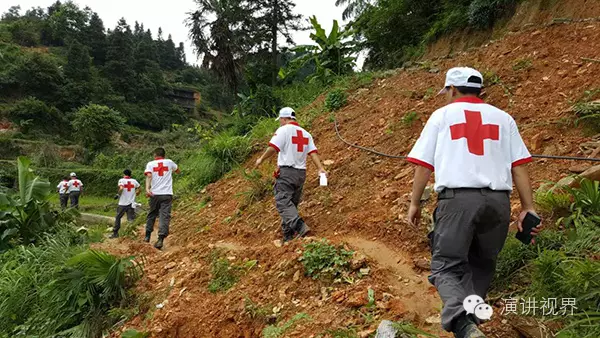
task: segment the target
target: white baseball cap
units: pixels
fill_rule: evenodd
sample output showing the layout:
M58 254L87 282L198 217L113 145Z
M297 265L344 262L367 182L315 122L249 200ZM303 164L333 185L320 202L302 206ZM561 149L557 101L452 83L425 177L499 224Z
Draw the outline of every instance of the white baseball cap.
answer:
M294 109L293 109L289 107L283 107L279 112L279 117L275 120L279 120L281 118L289 118L296 119Z
M449 86L460 87L483 88L483 78L482 74L478 71L472 68L466 67L456 67L450 69L446 74L445 86L438 94L446 93ZM474 81L473 77L479 78L479 81Z
M71 177L76 177L76 173L72 172L70 174Z

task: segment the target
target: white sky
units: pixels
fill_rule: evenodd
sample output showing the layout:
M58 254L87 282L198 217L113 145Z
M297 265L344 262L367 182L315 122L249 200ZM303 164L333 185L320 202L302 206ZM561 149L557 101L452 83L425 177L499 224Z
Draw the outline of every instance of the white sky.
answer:
M186 58L189 63L196 63L196 56L188 36L188 30L185 25L186 13L191 11L196 7L193 0L146 1L142 0L72 0L82 8L89 6L93 11L97 12L103 21L106 28L114 28L121 17L125 18L132 28L136 20L144 25L144 29L151 29L154 38L157 37L158 28L161 26L165 40L170 33L176 45L183 41L186 49ZM335 0L295 0L296 5L295 12L304 15L308 26L308 16L316 15L317 19L324 29L329 33L334 19L337 19L340 24L344 23L341 18L343 8L334 6ZM21 5L21 14L32 7L48 8L56 0L0 0L0 12L4 14L12 5ZM296 44L309 44L313 42L309 37L310 31L296 32L293 36ZM149 5L150 1L157 4Z

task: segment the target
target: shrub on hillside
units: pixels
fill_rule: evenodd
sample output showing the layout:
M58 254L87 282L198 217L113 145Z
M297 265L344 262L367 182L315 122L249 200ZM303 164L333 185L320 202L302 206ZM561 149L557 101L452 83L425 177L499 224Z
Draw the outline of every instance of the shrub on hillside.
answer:
M335 89L328 93L328 94L325 101L325 107L330 111L336 111L343 107L347 104L347 95L345 91L341 89Z
M514 9L519 0L473 0L469 6L469 24L473 27L479 29L484 29L492 27L495 22L509 13Z
M43 102L33 97L29 97L16 103L8 109L8 118L13 122L20 127L21 132L26 133L33 131L40 131L50 133L55 132L65 134L69 130L65 130L64 127L66 120L63 115L58 109Z
M328 280L334 280L343 276L349 272L350 262L353 252L347 250L342 247L337 247L329 243L326 239L322 239L321 241L308 243L304 246L305 250L302 256L302 262L306 270L306 274L314 279L322 278Z
M108 107L94 104L89 105L81 108L76 112L72 123L76 138L78 138L83 146L92 150L99 150L111 144L113 135L121 130L124 124L124 120L118 112Z

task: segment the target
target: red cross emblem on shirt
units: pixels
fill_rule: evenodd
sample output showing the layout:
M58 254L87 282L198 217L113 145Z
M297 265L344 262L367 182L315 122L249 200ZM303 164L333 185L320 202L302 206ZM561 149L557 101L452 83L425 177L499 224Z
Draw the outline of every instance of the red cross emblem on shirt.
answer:
M481 112L465 110L465 115L466 123L455 124L450 126L451 135L451 139L454 140L466 138L469 152L475 155L484 156L484 139L499 140L499 125L489 124L482 124Z
M123 186L123 188L127 188L128 191L131 191L132 188L136 188L135 187L131 182L132 181L127 181L127 184Z
M157 167L155 167L154 166L153 171L158 173L159 176L163 176L164 174L164 172L169 171L169 168L164 166L163 163L164 162L159 162Z
M80 184L78 181L74 181L73 186L76 186L74 187L78 188Z
M304 137L302 131L298 129L297 131L297 135L292 137L292 143L297 145L297 151L299 152L303 152L304 150L304 146L307 146L309 143L309 139Z

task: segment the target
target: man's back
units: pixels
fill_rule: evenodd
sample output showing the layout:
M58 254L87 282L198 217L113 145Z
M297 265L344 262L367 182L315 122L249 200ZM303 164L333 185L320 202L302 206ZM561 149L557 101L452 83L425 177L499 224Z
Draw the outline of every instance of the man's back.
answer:
M463 97L446 106L439 109L432 114L414 148L408 156L409 161L426 166L435 171L435 190L439 192L446 188L489 188L493 190L512 190L512 177L511 170L514 166L531 161L531 157L521 138L515 121L509 114L474 97Z
M279 152L278 159L278 166L290 166L299 169L306 169L306 161L307 155L317 151L312 135L295 122L291 122L279 128L271 140L269 144Z
M167 159L158 158L148 163L145 170L145 175L151 175L152 180L151 183L151 192L155 195L173 195L172 178L172 172L176 171L178 167L171 159Z
M121 178L118 183L119 187L124 188L119 199L119 205L124 206L130 205L134 203L136 194L136 189L140 187L140 185L136 179L128 178Z
M83 183L78 179L71 179L68 183L68 192L79 192L81 189L83 185Z

